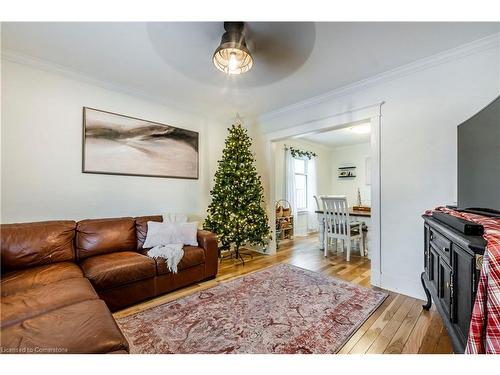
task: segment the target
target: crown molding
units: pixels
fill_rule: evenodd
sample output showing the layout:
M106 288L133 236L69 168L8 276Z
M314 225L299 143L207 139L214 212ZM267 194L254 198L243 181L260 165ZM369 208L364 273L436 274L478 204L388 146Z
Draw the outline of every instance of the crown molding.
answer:
M484 51L488 49L500 47L500 32L486 37L402 66L365 79L278 109L258 116L258 122L265 123L280 116L300 110L364 90L371 87L442 64ZM208 111L197 110L163 97L155 96L129 86L119 84L109 81L97 79L89 75L47 60L41 59L9 49L1 49L1 59L25 65L51 73L57 74L109 90L136 97L178 110L201 118L218 122L226 120L206 113Z
M186 106L162 97L152 95L132 87L115 83L111 81L102 80L98 79L74 69L68 68L54 62L38 58L10 49L6 49L2 48L1 53L1 59L12 62L25 65L33 68L60 75L72 79L89 84L112 91L135 97L162 105L178 111L186 113L204 119L216 121L220 121L220 119L211 116L207 116L205 112L195 110L191 107Z
M260 123L265 123L280 116L297 111L364 90L368 88L388 82L429 68L468 56L493 48L500 48L500 33L496 33L477 40L413 62L373 76L313 97L304 100L266 113L259 117Z

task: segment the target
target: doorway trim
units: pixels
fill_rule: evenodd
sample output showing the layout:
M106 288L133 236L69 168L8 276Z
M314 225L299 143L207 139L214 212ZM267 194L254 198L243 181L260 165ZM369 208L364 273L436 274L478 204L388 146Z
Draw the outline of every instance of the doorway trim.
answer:
M385 101L374 104L350 110L322 118L308 121L296 126L264 134L267 165L269 173L267 203L269 210L270 225L274 236L268 247L268 253L272 254L276 252L275 212L273 204L276 200L275 191L275 162L276 142L289 138L341 129L350 126L354 123L371 122L371 133L370 140L372 164L371 179L371 203L372 213L371 220L373 231L371 235L371 285L381 286L382 255L381 216L381 137L382 107Z

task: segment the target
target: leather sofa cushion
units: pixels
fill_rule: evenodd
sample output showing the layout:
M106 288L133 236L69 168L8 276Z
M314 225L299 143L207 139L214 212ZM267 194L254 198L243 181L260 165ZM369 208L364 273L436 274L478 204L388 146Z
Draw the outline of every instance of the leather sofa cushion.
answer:
M188 268L196 266L205 262L205 253L203 249L198 247L188 246L184 246L184 255L178 265L178 272ZM157 271L158 275L166 274L170 272L164 260L160 258L156 258L156 263Z
M150 298L157 296L156 289L156 284L157 278L149 278L138 281L114 288L105 290L99 290L98 293L100 298L105 301L108 308L113 312L114 312L129 306L143 301Z
M98 299L98 296L90 283L86 278L81 277L71 279L63 280L34 288L27 289L1 298L1 307L0 311L1 317L1 328L5 327L53 310L59 308L87 300Z
M1 293L2 297L11 294L27 289L49 284L57 281L83 277L83 272L76 264L67 262L62 262L36 267L24 270L15 271L4 274L1 279Z
M128 343L118 327L104 301L96 299L97 300L89 300L63 307L7 327L1 330L2 342L2 348L4 352L15 353L31 352L38 353L107 353L122 350L129 351Z
M155 263L154 259L148 257L135 252L117 252L88 258L82 261L80 265L85 275L97 290L103 290L117 287L123 285L142 280L155 277Z
M137 244L135 222L133 218L112 218L110 219L90 219L81 221L77 223L76 232L76 245L77 257L80 260L93 256L115 252L130 251L135 251Z
M142 250L142 247L145 241L147 233L147 228L148 230L147 223L149 221L162 222L163 220L162 216L160 215L157 215L153 216L147 216L137 217L135 218L135 222L137 238L137 249L138 251Z
M73 221L47 221L45 222L15 224L4 224L0 226L1 236L1 256L2 272L5 272L59 262L66 261L74 261L75 255L73 244L76 223Z

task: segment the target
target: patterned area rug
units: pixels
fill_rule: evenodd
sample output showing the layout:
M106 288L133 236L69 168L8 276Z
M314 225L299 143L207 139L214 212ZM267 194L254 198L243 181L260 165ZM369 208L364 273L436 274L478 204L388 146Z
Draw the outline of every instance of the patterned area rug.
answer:
M173 301L118 320L119 325L130 344L131 353L336 353L357 329L383 301L387 297L386 293L365 288L287 264L279 264Z

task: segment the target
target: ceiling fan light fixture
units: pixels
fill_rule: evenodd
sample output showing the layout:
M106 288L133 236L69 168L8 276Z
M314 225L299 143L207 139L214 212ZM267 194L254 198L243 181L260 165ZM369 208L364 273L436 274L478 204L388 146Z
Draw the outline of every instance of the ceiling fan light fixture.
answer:
M219 46L216 50L213 56L213 62L216 68L225 73L231 75L241 74L250 70L253 65L253 59L246 45L245 37L243 32L244 26L244 22L224 22L224 27L226 31L223 35Z

